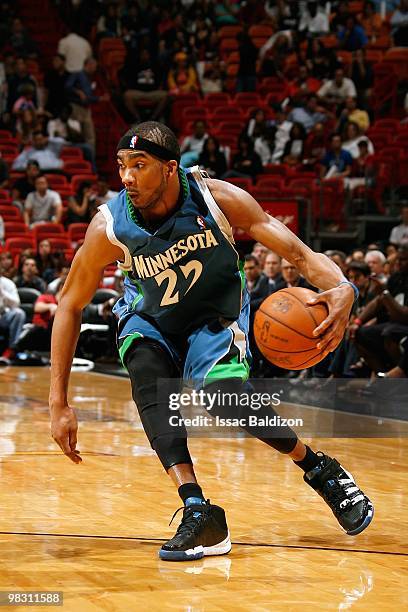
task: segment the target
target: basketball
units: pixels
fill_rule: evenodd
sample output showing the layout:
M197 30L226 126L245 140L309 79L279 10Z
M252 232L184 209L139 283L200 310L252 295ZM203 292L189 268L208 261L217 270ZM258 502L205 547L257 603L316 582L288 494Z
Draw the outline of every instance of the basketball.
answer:
M317 294L309 289L298 287L293 287L280 290L265 299L256 313L254 324L254 333L256 342L263 356L275 365L285 369L296 370L308 368L322 361L323 353L316 347L320 337L313 337L313 330L326 318L328 310L325 304L317 304L313 306L305 306L308 301L315 298Z

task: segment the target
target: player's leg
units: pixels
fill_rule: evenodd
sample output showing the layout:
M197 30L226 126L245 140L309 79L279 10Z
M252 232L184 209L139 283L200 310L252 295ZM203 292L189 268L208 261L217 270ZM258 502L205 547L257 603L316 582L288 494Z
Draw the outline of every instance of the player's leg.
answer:
M277 427L277 435L265 436L265 429L248 425L244 428L251 434L281 453L286 454L304 471L304 481L321 495L333 512L343 529L350 535L355 535L365 529L372 520L373 512L372 503L357 486L352 476L334 459L320 452L315 452L299 440L295 432L289 427ZM202 385L207 392L212 392L214 397L222 397L223 391L228 394L232 391L231 382L238 395L252 392L245 381L248 377L248 309L245 303L238 321L227 327L215 324L201 328L190 336L184 376L193 380L197 386ZM260 406L257 412L257 418L278 416L272 406ZM237 411L247 424L248 418L253 413L248 404L236 406ZM220 405L215 404L211 410L221 416L232 417L231 412L226 404Z
M144 429L152 447L175 485L184 504L182 521L174 538L165 543L158 554L162 559L180 561L198 559L206 555L226 554L231 548L224 510L207 502L197 481L187 443L187 433L184 427L171 427L169 421L169 404L158 390L158 381L172 378L179 379L180 375L168 343L154 327L134 315L122 329L119 338L119 351L123 362L128 370L131 382L133 398L137 406ZM171 417L180 416L178 411L171 410Z

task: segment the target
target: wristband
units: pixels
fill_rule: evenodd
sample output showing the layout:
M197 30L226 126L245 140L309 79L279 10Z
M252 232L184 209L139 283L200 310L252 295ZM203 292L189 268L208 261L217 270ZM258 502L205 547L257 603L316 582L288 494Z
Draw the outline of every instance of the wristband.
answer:
M336 286L339 287L344 284L350 285L353 289L355 297L354 298L354 302L356 301L359 295L359 291L357 287L350 281L346 280L342 281Z

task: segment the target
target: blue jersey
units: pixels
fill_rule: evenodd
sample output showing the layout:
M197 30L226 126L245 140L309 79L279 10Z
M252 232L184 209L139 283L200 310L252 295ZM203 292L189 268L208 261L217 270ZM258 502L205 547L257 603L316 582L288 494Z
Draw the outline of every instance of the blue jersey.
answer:
M239 316L241 308L243 281L239 266L239 258L234 246L231 226L213 198L204 178L205 174L196 167L186 170L180 169L183 192L182 202L173 215L153 232L145 228L132 209L125 190L99 208L106 220L106 230L109 241L123 249L124 261L118 265L126 274L124 296L118 300L114 308L115 313L122 321L136 312L165 334L186 334L208 322L222 318L228 321L235 321Z

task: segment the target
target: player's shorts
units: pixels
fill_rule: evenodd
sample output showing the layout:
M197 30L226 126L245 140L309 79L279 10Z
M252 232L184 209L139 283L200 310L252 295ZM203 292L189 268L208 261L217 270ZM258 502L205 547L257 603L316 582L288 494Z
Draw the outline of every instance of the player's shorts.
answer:
M207 324L194 330L189 336L184 339L184 349L180 349L180 343L176 343L167 337L156 327L137 313L129 313L119 319L118 344L120 358L124 364L127 352L135 341L139 341L143 338L155 340L166 349L179 368L183 379L198 389L215 381L236 378L246 381L249 375L249 365L251 358L248 339L250 306L248 293L244 298L240 314L237 320L225 326L218 321Z

